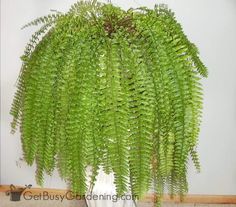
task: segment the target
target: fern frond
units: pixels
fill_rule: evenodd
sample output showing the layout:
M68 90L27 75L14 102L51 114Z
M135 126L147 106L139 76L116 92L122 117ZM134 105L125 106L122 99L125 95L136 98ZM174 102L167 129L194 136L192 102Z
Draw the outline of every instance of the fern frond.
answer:
M129 109L128 110L129 122L128 127L130 139L129 143L130 145L130 154L129 158L130 162L130 171L132 179L133 193L141 197L148 189L150 185L151 178L150 169L151 164L152 142L152 128L154 117L154 108L153 106L155 101L154 97L154 93L153 84L151 78L151 74L148 68L142 60L142 56L141 49L134 41L134 46L130 46L128 42L122 40L121 45L121 57L123 71L125 69L122 79L123 79L123 82Z
M58 21L59 16L60 17L64 15L60 12L55 13L57 14L51 14L41 17L38 18L28 23L21 28L22 29L24 29L30 26L36 26L40 24L49 24L50 22L50 24L54 23L57 19Z

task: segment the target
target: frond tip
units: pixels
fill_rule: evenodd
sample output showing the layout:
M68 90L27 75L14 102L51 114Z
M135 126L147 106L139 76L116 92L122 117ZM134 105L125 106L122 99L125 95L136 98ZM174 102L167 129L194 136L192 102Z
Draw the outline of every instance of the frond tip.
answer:
M207 69L200 60L196 46L188 40L180 25L175 19L174 15L165 5L155 6L154 10L142 8L125 11L110 4L81 1L72 6L68 13L64 14L58 12L49 16L38 18L25 26L42 24L41 28L33 35L22 56L23 64L11 110L13 131L20 126L23 151L26 162L31 166L35 161L37 166L36 177L39 184L43 184L43 176L45 172L49 174L57 167L62 178L69 182L73 193L83 195L88 190L86 168L92 166L92 174L90 182L90 188L94 185L100 166L106 171L114 173L117 194L121 195L129 190L137 196L142 197L154 182L159 206L165 187L172 196L178 194L182 198L189 188L186 177L188 160L190 155L196 167L200 171L200 165L196 149L200 125L202 105L202 90L200 79L207 76Z

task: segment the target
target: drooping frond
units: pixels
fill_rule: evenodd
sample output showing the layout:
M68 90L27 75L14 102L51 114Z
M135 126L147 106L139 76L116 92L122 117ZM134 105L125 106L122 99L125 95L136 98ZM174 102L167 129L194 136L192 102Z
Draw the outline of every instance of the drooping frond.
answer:
M54 14L50 14L46 16L40 17L28 23L21 28L24 29L30 26L36 26L40 24L46 24L55 22L59 17L63 15L62 13L58 12Z
M207 76L207 69L200 60L196 46L189 41L171 11L162 5L156 7L152 10L143 7L126 11L112 5L93 2L85 2L81 1L73 5L67 14L58 13L37 19L25 26L43 24L39 30L34 34L28 44L22 57L23 62L11 111L13 117L12 126L13 133L20 125L23 152L26 162L31 166L35 161L37 166L36 177L38 183L43 184L44 173L52 174L53 168L57 167L62 178L69 183L73 192L82 195L93 188L100 166L107 173L113 172L117 193L121 195L129 190L137 196L142 197L154 183L159 205L165 188L172 195L184 196L188 189L187 176L188 162L190 155L198 171L201 169L196 148L198 142L202 105L202 90L200 79ZM93 170L90 178L85 174L88 166Z

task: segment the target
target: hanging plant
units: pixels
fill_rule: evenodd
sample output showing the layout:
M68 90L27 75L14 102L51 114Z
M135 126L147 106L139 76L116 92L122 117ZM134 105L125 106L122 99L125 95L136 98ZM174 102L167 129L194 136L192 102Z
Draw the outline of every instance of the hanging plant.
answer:
M178 194L182 198L187 191L188 187L186 175L189 154L191 156L196 168L200 169L196 148L202 107L202 92L200 79L207 76L207 70L198 57L198 49L187 38L172 12L162 5L156 7L152 10L145 7L125 11L110 4L103 4L95 2L80 2L73 5L67 14L57 13L39 18L24 27L42 24L41 28L34 34L28 44L22 57L23 62L16 92L11 111L13 116L12 127L13 133L19 124L25 161L31 166L35 160L37 165L36 177L39 184L43 184L43 176L45 172L49 174L57 167L62 178L69 182L74 193L83 195L87 192L88 188L92 189L100 165L107 173L114 172L116 190L119 196L131 189L132 193L140 197L144 195L153 183L158 197L161 197L165 187L172 196ZM90 186L86 185L86 166L92 166L92 174L90 178Z

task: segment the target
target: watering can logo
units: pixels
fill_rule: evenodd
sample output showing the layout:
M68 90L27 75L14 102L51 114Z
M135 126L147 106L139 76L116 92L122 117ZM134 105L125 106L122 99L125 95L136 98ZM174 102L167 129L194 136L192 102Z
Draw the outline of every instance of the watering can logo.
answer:
M9 189L6 193L7 196L10 196L10 200L13 201L20 201L21 194L22 194L24 190L28 188L29 190L32 186L31 184L27 185L26 184L24 188L22 187L15 187L12 183L10 186L10 191Z

